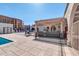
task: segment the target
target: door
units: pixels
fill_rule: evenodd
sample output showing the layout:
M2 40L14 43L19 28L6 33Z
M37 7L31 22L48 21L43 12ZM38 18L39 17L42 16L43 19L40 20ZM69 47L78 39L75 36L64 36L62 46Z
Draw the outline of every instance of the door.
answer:
M12 33L12 28L10 28L10 33Z
M5 34L5 27L3 27L3 34Z

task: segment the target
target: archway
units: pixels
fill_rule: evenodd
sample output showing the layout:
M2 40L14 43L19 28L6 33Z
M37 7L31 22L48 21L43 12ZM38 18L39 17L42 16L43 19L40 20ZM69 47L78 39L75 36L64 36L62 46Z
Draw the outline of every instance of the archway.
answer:
M70 17L70 27L71 39L71 46L75 48L75 49L79 49L79 36L78 38L79 34L79 4L76 4L76 2L73 6Z

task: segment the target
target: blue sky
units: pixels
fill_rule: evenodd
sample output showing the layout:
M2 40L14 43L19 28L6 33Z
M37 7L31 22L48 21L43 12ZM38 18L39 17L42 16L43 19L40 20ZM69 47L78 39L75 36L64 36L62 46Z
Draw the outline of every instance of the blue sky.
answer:
M43 19L47 19L59 17L63 17L66 6L66 4L62 3L56 3L58 4L54 3L43 3L45 4L39 3L28 3L30 4L26 3L0 3L0 15L3 15L12 17L22 19L24 22L24 24L29 24L31 25L35 22L34 21Z

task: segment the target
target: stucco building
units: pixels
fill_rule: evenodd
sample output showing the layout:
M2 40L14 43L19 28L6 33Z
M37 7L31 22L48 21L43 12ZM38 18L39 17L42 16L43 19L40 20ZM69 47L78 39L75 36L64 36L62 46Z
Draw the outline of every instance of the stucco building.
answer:
M67 39L67 44L74 48L79 50L79 3L69 3L71 4L67 4L64 16L66 18L68 26L67 38L68 40Z
M14 32L13 29L13 24L4 23L0 23L0 34L6 34L9 33L7 34Z
M40 20L35 22L35 26L37 29L38 27L40 31L43 31L47 29L47 27L49 32L53 32L60 31L60 33L63 33L65 28L65 22L64 18L54 18L52 19L48 19Z
M24 25L22 20L20 19L10 17L6 16L0 15L0 23L4 23L13 24L13 27L14 31L19 31L23 30L23 25Z

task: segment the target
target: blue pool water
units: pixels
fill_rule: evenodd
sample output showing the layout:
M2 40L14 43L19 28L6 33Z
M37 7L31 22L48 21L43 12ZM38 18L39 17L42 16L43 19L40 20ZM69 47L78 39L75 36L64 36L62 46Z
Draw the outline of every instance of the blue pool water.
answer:
M14 41L1 37L0 38L0 45L6 44Z

